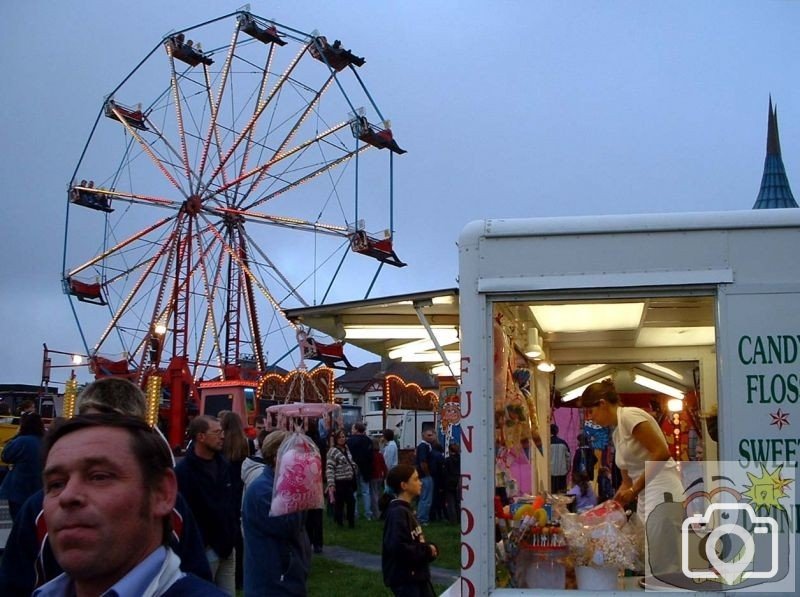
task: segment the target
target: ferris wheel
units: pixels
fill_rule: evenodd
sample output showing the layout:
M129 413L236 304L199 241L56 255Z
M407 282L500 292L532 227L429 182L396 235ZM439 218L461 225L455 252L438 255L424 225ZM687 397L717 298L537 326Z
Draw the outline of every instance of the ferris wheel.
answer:
M142 385L150 373L178 368L187 382L258 375L286 357L295 364L296 330L283 316L284 309L324 303L332 297L368 293L383 265L403 266L393 248L393 155L404 153L359 75L366 60L358 53L316 32L308 33L241 11L166 35L105 99L69 184L63 262L63 283L95 374L125 376Z

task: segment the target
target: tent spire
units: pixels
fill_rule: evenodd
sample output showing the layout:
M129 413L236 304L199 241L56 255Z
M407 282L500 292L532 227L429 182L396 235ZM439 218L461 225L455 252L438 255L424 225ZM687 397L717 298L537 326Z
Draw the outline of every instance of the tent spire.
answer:
M761 209L799 207L792 194L782 161L779 137L777 115L777 107L773 107L770 94L768 112L768 125L765 164L760 189L753 209Z

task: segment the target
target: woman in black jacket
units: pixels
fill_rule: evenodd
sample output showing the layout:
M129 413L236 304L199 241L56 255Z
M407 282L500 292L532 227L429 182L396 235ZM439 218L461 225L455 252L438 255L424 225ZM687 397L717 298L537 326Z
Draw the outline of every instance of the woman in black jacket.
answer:
M435 595L430 579L429 565L438 555L438 549L434 544L426 542L422 529L411 508L411 502L421 494L422 485L415 467L401 464L391 469L387 476L386 483L396 496L393 500L387 493L383 496L381 506L385 513L385 523L383 532L382 565L384 582L392 591L395 597L431 597Z

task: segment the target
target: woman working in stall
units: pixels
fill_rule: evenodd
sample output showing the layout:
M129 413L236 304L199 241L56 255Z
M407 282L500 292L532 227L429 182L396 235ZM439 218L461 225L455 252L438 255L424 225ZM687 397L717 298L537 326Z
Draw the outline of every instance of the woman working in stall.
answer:
M580 406L586 409L585 416L596 424L606 427L614 427L613 439L616 452L615 461L622 474L622 483L613 499L625 506L637 500L637 513L646 526L647 537L659 537L658 549L650 548L646 565L647 571L657 575L680 570L680 560L676 557L680 552L681 519L674 515L664 516L665 509L661 510L651 518L650 514L660 505L669 500L679 503L683 500L683 487L676 463L671 457L666 440L654 418L641 408L623 406L612 381L607 379L587 386L580 399Z

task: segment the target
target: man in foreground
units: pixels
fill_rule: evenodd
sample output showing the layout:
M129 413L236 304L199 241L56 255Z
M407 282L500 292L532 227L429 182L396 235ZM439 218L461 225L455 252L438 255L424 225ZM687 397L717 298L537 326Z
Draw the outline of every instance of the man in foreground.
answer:
M43 492L39 491L25 502L11 530L0 565L0 594L4 597L29 597L36 588L60 575L63 571L54 557L42 514ZM145 397L141 390L134 384L127 380L115 378L104 378L89 384L77 398L76 409L79 414L114 414L122 416L132 416L145 420ZM190 572L206 580L211 580L211 572L206 557L202 538L186 501L179 495L173 515L171 548L181 557L181 567L184 572Z
M44 444L44 515L53 552L64 573L34 592L35 597L112 595L121 596L147 595L168 597L191 596L217 597L224 594L209 583L180 570L180 559L169 547L172 512L177 496L177 483L169 450L160 437L141 419L116 415L97 414L81 416L68 420L51 431Z

